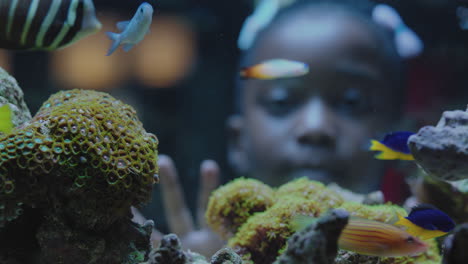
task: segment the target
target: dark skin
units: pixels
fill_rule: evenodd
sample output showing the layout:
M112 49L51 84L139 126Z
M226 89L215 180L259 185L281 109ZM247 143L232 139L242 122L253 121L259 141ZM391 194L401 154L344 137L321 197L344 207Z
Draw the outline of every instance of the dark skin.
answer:
M388 79L376 39L361 21L357 20L351 15L336 11L334 15L320 16L323 10L315 9L315 14L303 12L264 34L250 60L254 64L277 57L305 62L310 66L310 72L304 77L272 80L244 80L243 107L244 114L231 117L230 126L234 136L230 146L230 159L241 175L251 175L271 185L277 186L297 177L306 176L312 179L324 182L335 182L354 191L367 192L378 188L380 162L376 162L365 148L365 144L374 136L376 131L384 132L393 121L381 113L386 112L396 112L390 99L392 88ZM307 28L308 35L299 31L291 33L290 28Z
M252 54L251 64L274 58L282 58L307 62L310 66L310 73L303 77L269 81L259 80L244 81L243 105L243 114L230 117L228 124L230 132L228 159L241 175L250 175L276 187L296 177L304 176L326 182L336 182L355 191L367 192L378 188L381 162L373 161L372 154L365 150L364 145L377 131L387 131L393 114L382 114L397 112L391 100L391 83L385 69L377 37L363 21L345 12L332 11L323 16L324 10L311 8L290 16L276 24L262 36ZM209 195L219 182L219 169L214 161L204 161L201 167L198 218L198 224L194 223L186 206L174 163L169 157L162 155L159 160L161 181L168 220L171 225L171 231L179 235L185 248L210 256L224 244L207 228L203 216ZM152 241L160 241L161 233L154 231ZM292 30L306 28L308 31ZM140 216L138 221L142 222L144 218Z

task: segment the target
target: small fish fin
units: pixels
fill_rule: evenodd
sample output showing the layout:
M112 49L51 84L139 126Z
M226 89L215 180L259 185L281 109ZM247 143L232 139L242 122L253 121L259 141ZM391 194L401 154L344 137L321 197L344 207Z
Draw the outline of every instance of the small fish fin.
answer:
M127 52L135 45L133 44L126 44L124 46L123 44L123 49L126 53Z
M291 221L291 229L295 232L303 229L315 222L316 222L318 218L315 218L311 216L299 214L294 216L293 217Z
M118 29L121 31L124 31L126 29L130 22L130 20L128 21L121 21L116 24Z
M13 128L12 117L12 112L10 107L8 104L4 104L4 105L0 107L0 133L2 133L6 134L10 133Z
M150 33L150 27L148 27L148 29L146 33L144 34L146 35Z
M442 236L447 234L447 232L445 232L438 230L423 230L418 236L420 239L425 240Z
M107 54L105 55L107 56L111 55L118 47L120 44L120 34L112 32L106 32L107 36L113 41L111 46Z

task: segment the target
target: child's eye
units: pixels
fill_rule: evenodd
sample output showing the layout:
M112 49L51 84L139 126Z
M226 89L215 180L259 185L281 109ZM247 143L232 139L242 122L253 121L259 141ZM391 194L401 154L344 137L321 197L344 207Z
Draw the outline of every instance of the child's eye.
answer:
M344 115L353 116L358 116L368 111L370 98L366 98L359 89L348 89L341 95L337 96L332 104L336 109L339 112Z
M286 115L297 107L299 103L293 95L286 89L274 89L266 97L262 98L261 103L264 108L268 112L273 115L278 116Z

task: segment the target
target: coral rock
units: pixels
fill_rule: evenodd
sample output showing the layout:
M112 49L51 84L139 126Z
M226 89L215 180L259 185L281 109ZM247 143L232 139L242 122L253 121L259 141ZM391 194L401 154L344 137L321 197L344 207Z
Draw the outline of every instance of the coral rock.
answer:
M153 184L157 178L157 137L145 131L133 108L107 94L94 91L71 90L60 92L52 96L45 102L31 121L15 129L11 133L0 137L0 224L10 221L21 215L24 206L41 208L49 211L44 214L63 213L76 225L88 229L105 229L119 219L127 217L130 205L139 206L149 200Z
M150 263L159 264L184 264L188 262L188 259L186 254L182 249L179 238L174 234L168 234L163 237L161 241L160 246L150 254Z
M409 138L409 147L417 163L427 172L432 176L441 180L452 181L462 180L468 178L468 164L466 161L468 158L468 112L456 110L458 111L448 111L444 112L442 117L436 126L426 126L420 129L418 133Z
M295 264L333 264L338 250L337 242L342 230L347 225L349 213L344 210L337 209L331 211L331 213L318 219L318 221L302 230L296 233L288 239L288 244L287 249L275 262L275 264L284 264L288 263Z

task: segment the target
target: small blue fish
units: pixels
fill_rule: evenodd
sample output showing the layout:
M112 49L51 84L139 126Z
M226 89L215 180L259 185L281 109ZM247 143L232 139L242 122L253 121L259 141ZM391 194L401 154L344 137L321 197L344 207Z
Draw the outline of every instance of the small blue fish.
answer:
M371 145L369 150L374 151L380 151L382 152L376 155L375 154L375 158L383 160L392 160L396 159L403 160L414 160L414 158L410 151L407 143L410 136L414 134L413 132L402 131L400 132L393 132L389 133L384 137L383 141L371 140Z
M406 217L397 214L398 220L393 224L396 225L403 226L407 228L407 232L424 240L437 237L442 236L454 229L455 225L454 221L446 214L435 207L429 204L420 204L412 209L409 215Z
M144 1L138 8L134 16L130 21L122 21L117 23L117 26L121 33L106 32L107 35L113 42L106 56L110 55L117 49L119 45L123 45L123 50L127 52L135 45L140 42L149 31L150 26L152 21L153 10L152 6L148 3Z

